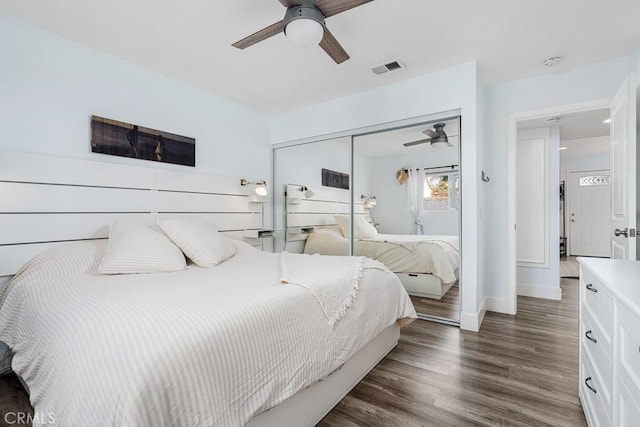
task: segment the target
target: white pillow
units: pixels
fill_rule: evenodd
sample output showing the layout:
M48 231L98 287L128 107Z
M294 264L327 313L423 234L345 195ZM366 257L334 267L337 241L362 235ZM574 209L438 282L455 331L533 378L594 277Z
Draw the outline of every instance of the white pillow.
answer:
M176 218L161 219L160 224L162 229L169 237L184 253L189 258L196 264L201 267L209 267L217 265L235 255L237 251L235 247L230 240L219 234L212 224L205 220L198 218Z
M378 237L378 233L376 229L360 215L356 215L354 218L354 239L374 239ZM335 215L334 217L343 234L344 238L349 236L349 216L343 215Z
M130 220L117 220L111 226L108 243L101 263L97 271L102 274L122 274L168 272L181 270L186 268L186 261L180 249L170 241L158 226Z

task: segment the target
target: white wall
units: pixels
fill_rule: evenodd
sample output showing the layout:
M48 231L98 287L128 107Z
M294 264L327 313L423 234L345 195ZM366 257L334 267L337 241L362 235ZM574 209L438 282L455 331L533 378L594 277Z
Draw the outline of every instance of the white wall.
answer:
M561 180L566 180L567 174L569 172L577 171L600 170L610 169L610 153L600 153L596 154L582 156L562 157L560 159L560 167L561 171L560 176Z
M476 112L477 116L476 125L476 159L465 159L461 166L464 170L467 160L476 161L477 165L475 180L478 180L478 186L475 188L477 201L476 215L478 232L477 237L478 244L476 253L469 254L465 251L463 256L475 256L477 260L477 272L479 279L477 282L476 305L481 311L480 315L483 316L485 311L491 308L487 302L486 283L484 279L486 276L486 266L492 254L487 250L487 217L486 194L493 182L490 176L488 183L478 179L482 177L481 172L488 170L486 150L487 139L486 134L486 88L480 83L481 79L477 73L476 98ZM462 188L462 192L463 198L468 197L464 188Z
M461 143L463 203L462 208L462 257L461 276L462 290L461 327L468 329L477 329L480 304L484 297L476 292L484 286L478 283L484 279L478 273L484 245L478 238L478 222L483 213L479 210L478 191L479 173L477 157L478 150L482 148L482 138L477 121L479 92L476 63L472 62L445 70L425 75L412 79L273 116L271 131L272 142L276 143L299 140L386 123L420 117L445 111L458 110L462 116Z
M505 300L508 294L507 267L504 262L507 258L507 242L508 221L507 214L507 169L508 123L510 114L531 111L543 108L613 97L624 78L627 68L627 60L622 58L572 69L565 72L545 75L504 84L486 89L486 164L491 178L486 197L487 236L485 249L491 252L491 256L487 257L485 282L487 295L497 300ZM500 302L500 308L507 307Z
M547 184L546 188L542 188L542 196L547 198L546 206L539 212L544 218L533 218L537 228L533 230L525 230L529 212L518 212L518 247L522 248L523 241L528 232L534 231L534 239L526 242L528 244L537 244L542 243L541 253L542 257L537 263L519 263L517 271L518 294L530 296L539 296L560 299L559 246L559 217L556 213L560 210L559 193L559 161L560 129L555 126L544 130L545 138L549 140L547 150L543 150L542 164L532 166L544 169L544 180ZM538 135L537 131L532 130L520 133L519 137ZM536 235L542 237L542 241L535 240ZM539 179L537 183L523 183L528 184L540 185ZM518 197L528 197L528 195L518 194ZM536 223L535 219L541 219L542 223ZM535 193L536 188L532 188L531 194ZM538 209L538 205L531 208ZM541 204L545 206L544 199ZM523 191L519 186L518 191ZM550 289L538 289L541 287Z
M177 81L6 16L0 16L0 95L0 128L3 132L0 149L146 166L170 168L187 171L269 180L271 152L269 140L269 117L239 104ZM92 114L196 138L196 168L91 153L90 145L90 118Z
M399 168L418 168L457 164L458 160L457 149L452 148L441 150L427 150L401 155L372 158L372 167L375 172L372 176L371 183L371 192L376 195L377 204L373 210L375 221L380 224L380 232L390 234L412 234L414 226L413 216L407 209L408 194L406 185L400 185L396 180L395 175ZM422 216L423 222L423 234L439 235L443 234L452 235L459 235L459 212L454 209L449 210L425 212Z

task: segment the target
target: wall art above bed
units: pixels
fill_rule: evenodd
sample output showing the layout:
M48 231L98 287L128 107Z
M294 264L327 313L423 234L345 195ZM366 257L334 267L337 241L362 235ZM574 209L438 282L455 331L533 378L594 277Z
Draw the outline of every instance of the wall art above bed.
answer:
M335 188L345 189L349 189L349 174L339 172L322 168L322 185Z
M91 140L92 152L177 164L187 166L195 166L195 139L170 133L97 116L91 116Z

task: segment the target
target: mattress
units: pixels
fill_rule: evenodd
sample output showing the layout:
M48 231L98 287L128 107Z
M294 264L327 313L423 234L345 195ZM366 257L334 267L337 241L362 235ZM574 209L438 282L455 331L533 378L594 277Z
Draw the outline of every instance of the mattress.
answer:
M331 328L313 295L305 287L280 284L280 255L264 253L237 241L238 254L215 268L208 269L191 266L186 270L172 273L106 276L95 274L106 246L104 240L68 244L41 254L23 268L0 296L0 339L14 350L13 369L28 385L35 414L45 421L54 419L57 425L176 426L243 425L254 416L280 403L298 391L328 376L384 329L396 322L406 322L416 317L413 306L397 278L386 269L366 268L360 282L357 297L342 319Z
M409 235L379 234L373 239L359 239L354 241L354 255L365 256L381 262L394 273L410 273L431 274L437 277L445 284L451 284L458 280L459 264L459 240L457 236L439 235ZM349 255L349 241L336 226L318 229L308 236L303 253L311 254L334 255Z

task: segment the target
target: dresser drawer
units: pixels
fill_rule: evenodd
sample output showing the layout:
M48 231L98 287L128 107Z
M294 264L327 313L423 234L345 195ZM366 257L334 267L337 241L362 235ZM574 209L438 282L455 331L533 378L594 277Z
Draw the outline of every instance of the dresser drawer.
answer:
M602 330L611 337L613 336L613 298L609 290L586 269L581 269L581 297L582 303L590 309L594 317L594 321L600 325Z
M629 384L634 384L636 389L640 390L640 318L633 313L622 304L618 303L618 312L619 338L618 343L619 357L619 376L625 378Z
M583 409L591 427L598 426L607 427L611 425L610 407L605 402L602 397L602 388L597 374L591 363L590 359L584 351L580 368L581 372L581 377L580 390L581 396L587 401L583 403Z
M613 347L612 342L613 338L613 334L603 328L602 323L595 321L596 317L589 306L584 306L581 314L582 330L581 342L585 344L588 348L598 347L600 350L605 352L609 360L613 360Z
M592 367L595 372L592 373L597 377L600 388L599 392L608 406L611 402L611 398L613 390L613 368L610 343L603 339L604 335L598 325L594 323L588 309L583 309L582 314L582 329L581 344L583 357L588 356Z

